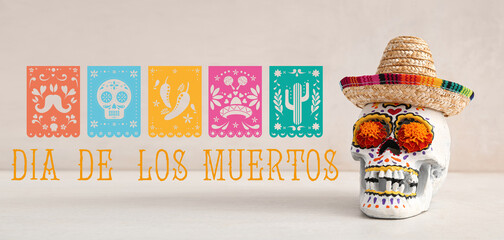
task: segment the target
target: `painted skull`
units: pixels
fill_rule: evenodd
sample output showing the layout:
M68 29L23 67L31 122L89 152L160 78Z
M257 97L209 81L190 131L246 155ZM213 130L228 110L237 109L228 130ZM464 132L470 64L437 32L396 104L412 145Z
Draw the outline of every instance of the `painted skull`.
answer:
M351 151L353 159L361 162L360 199L360 208L367 216L379 218L407 218L418 214L428 209L432 197L446 177L450 155L450 134L445 118L441 112L427 108L418 107L405 104L379 103L365 105L354 127Z
M99 105L104 109L105 119L122 119L124 116L124 111L128 106L131 100L131 92L129 87L122 81L115 79L110 79L101 84L97 92L97 98Z

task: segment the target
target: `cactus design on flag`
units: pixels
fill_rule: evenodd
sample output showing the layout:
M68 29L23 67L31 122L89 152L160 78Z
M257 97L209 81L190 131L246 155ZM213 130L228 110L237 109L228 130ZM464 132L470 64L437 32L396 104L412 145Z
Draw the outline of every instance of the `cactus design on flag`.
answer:
M300 83L295 83L293 87L292 94L292 104L290 103L289 98L289 89L285 89L285 100L286 108L293 111L293 123L296 125L300 125L302 122L302 104L308 100L309 98L309 89L310 84L306 83L306 88L304 95L302 93L303 89Z
M281 136L279 137L296 137L311 136L321 137L323 132L322 115L322 66L270 66L270 135L273 137Z

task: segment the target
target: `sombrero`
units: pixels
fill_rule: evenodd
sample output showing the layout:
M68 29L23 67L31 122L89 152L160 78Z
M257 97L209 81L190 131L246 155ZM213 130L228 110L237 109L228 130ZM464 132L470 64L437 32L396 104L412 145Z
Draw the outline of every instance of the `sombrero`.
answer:
M473 91L457 83L437 78L434 63L430 49L426 42L421 38L409 36L400 36L391 40L385 49L379 66L376 75L370 75L354 77L346 77L342 79L340 83L342 91L347 98L358 107L363 108L366 104L378 102L405 103L437 110L443 112L445 116L452 116L461 112L475 96Z

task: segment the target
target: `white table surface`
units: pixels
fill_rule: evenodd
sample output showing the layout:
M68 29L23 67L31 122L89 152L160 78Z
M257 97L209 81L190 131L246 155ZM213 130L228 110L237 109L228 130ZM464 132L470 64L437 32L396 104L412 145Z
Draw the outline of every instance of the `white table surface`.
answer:
M504 192L501 187L504 182L504 174L498 173L471 174L451 173L441 190L434 198L429 211L415 217L403 220L385 220L371 219L360 213L358 201L358 173L341 173L335 182L323 181L311 182L304 180L297 182L262 181L258 182L241 181L210 182L202 181L204 172L190 172L187 180L183 182L138 182L138 172L113 172L113 181L101 182L94 180L83 182L76 181L80 173L59 171L57 175L61 181L11 181L12 172L0 172L0 239L369 239L504 239ZM293 175L286 172L284 177Z

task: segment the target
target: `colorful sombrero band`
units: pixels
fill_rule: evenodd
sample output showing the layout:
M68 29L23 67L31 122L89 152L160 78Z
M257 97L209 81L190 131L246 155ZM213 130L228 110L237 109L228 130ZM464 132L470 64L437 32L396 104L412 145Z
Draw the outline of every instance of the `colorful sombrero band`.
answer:
M415 85L424 85L424 86L440 88L446 90L463 95L467 97L471 100L474 98L474 93L472 90L457 83L445 80L438 78L417 75L399 74L378 74L376 75L370 75L354 77L345 77L340 81L340 85L342 90L349 87L354 87L374 85L398 84Z

